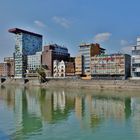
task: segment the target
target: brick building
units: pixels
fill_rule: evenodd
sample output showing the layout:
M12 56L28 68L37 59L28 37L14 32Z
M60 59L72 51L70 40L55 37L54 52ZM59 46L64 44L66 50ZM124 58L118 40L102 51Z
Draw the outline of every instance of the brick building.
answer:
M6 57L4 58L4 62L6 62L7 63L9 68L8 75L8 76L13 77L14 77L15 71L15 62L13 57Z
M4 62L2 63L0 63L0 76L3 77L13 77L14 75L14 61L13 57L6 57L5 59L4 57Z
M62 47L56 44L50 44L52 45L44 46L44 51L42 53L42 65L45 66L49 71L50 69L51 75L52 77L53 75L53 61L56 60L62 61L60 60L68 61L70 57L70 53L69 55L68 50L66 47Z

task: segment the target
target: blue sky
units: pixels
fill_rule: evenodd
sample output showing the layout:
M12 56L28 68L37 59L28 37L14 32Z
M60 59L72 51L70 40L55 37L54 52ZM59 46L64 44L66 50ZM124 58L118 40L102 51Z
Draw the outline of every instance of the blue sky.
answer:
M96 42L101 44L105 48L107 49L107 53L122 52L128 52L130 49L129 45L136 44L136 37L140 35L140 0L1 0L0 9L0 61L2 61L4 56L12 56L14 49L14 35L8 33L7 29L16 27L39 33L44 36L44 44L55 43L66 46L69 50L73 57L78 53L78 48L79 44L84 43Z

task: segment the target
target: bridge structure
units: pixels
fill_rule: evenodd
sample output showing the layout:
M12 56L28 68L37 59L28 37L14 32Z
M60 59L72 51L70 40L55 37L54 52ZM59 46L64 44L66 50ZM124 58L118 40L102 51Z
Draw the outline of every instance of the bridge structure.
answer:
M5 76L0 76L0 83L3 83L9 78Z

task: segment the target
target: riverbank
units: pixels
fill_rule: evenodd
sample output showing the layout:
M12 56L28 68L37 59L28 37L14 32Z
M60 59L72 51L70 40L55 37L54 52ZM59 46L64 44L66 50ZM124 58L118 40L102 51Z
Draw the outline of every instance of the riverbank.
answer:
M56 87L71 88L75 88L96 89L115 89L122 90L120 89L125 90L140 90L140 80L51 80L47 83L47 87Z
M0 84L3 85L14 85L31 86L41 86L47 88L55 88L59 87L64 88L72 88L89 89L109 89L126 90L140 90L140 80L90 80L72 79L52 79L46 80L48 81L44 83L40 83L40 81L36 79L28 80L26 82L22 79L10 79Z

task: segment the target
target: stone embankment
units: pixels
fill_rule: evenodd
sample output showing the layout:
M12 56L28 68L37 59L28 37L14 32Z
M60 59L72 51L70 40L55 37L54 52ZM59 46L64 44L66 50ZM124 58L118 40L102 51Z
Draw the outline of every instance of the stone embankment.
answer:
M52 80L48 81L47 86L50 87L56 87L73 88L79 88L96 89L116 89L133 90L140 90L140 80L74 80L70 79L72 80L65 79L67 80L63 79L65 80Z
M30 79L26 81L22 79L14 80L16 79L9 79L2 83L0 83L0 84L7 85L16 85L33 86L42 86L47 88L47 87L51 88L55 88L59 87L64 88L69 88L74 89L74 88L97 89L111 89L128 90L140 90L140 80L90 80L72 79L50 79L45 83L40 83L40 80L38 79Z

